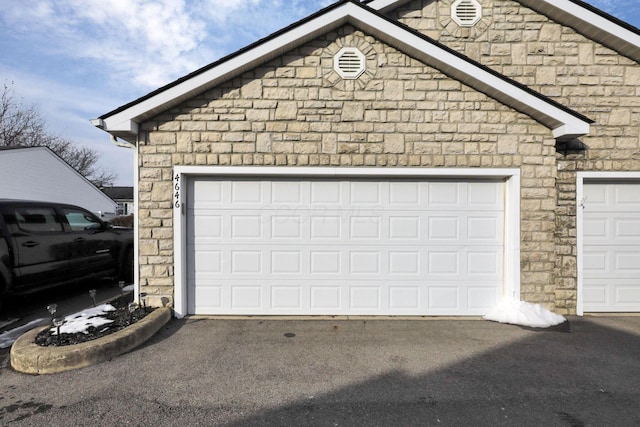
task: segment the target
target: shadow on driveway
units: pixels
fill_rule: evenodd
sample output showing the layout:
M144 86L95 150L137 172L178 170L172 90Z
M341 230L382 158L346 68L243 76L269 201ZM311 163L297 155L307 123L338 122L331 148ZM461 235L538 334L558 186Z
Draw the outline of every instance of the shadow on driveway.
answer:
M174 320L143 347L104 364L54 376L26 376L4 369L0 371L0 424L45 425L72 419L76 425L241 426L291 426L516 425L575 426L640 426L640 317L612 317L608 318L571 318L571 333L533 330L481 321L447 320L415 320L285 321L189 319Z

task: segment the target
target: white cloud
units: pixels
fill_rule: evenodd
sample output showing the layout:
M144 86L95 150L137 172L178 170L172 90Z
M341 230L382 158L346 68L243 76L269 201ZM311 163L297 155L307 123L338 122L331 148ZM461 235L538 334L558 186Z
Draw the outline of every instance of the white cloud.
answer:
M119 176L117 183L130 183L132 179L132 156L129 150L118 148L111 144L107 135L90 125L88 120L98 116L241 48L329 5L334 0L23 0L7 2L0 10L0 46L6 54L0 61L0 75L16 82L15 92L27 105L36 104L53 132L99 151L103 157L101 165L117 172Z
M78 0L25 0L11 3L0 15L15 32L47 43L51 53L75 59L90 60L108 72L113 82L126 82L143 89L154 89L213 61L279 29L329 4L333 0L204 0Z

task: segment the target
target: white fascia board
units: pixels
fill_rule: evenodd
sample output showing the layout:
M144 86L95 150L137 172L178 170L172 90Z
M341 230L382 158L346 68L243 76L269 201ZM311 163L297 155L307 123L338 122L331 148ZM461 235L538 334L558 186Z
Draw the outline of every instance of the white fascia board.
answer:
M520 3L534 10L540 11L555 20L579 30L584 29L587 34L595 40L613 48L625 47L619 50L626 54L630 54L636 61L640 56L640 34L622 26L615 22L576 3L569 0L519 0Z
M259 177L263 178L274 177L312 177L335 178L416 178L421 177L458 178L502 178L520 175L520 170L516 168L428 168L403 167L399 168L361 167L356 168L334 167L300 167L278 166L272 167L256 166L174 166L174 176L183 175L224 176Z
M413 0L375 0L370 3L366 5L373 9L384 13L389 10L396 8Z
M309 21L213 67L109 117L102 119L103 130L128 140L137 134L137 125L142 121L225 81L241 73L249 70L297 46L348 22L449 75L515 109L532 117L554 131L555 138L569 138L588 133L589 123L538 97L447 50L412 33L356 4L346 3Z
M566 139L584 135L589 132L590 123L539 97L471 62L411 32L402 30L392 23L376 15L363 10L351 17L357 27L365 29L373 35L433 67L473 88L486 94L509 106L530 116L554 131L554 138Z
M553 129L553 134L554 138L558 139L565 140L576 138L583 136L589 133L590 125L584 121L580 121L575 123L567 124L561 126Z

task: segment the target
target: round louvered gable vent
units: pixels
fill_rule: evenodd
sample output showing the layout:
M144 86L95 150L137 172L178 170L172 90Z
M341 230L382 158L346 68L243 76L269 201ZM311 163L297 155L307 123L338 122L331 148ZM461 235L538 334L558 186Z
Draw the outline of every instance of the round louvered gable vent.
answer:
M474 25L482 19L482 7L477 0L457 0L452 5L451 15L454 21L460 26L469 27Z
M334 70L344 79L356 79L366 70L366 59L363 53L359 49L351 47L344 47L334 56Z

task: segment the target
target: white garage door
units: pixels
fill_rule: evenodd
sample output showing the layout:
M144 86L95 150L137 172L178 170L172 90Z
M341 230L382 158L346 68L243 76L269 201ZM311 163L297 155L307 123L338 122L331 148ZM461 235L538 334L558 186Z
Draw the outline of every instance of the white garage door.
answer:
M627 312L640 311L640 183L610 183L587 183L584 187L585 198L583 224L583 308L585 312Z
M356 180L226 179L201 177L190 179L188 201L188 254L187 302L189 314L277 315L482 315L503 293L504 181L390 181Z

